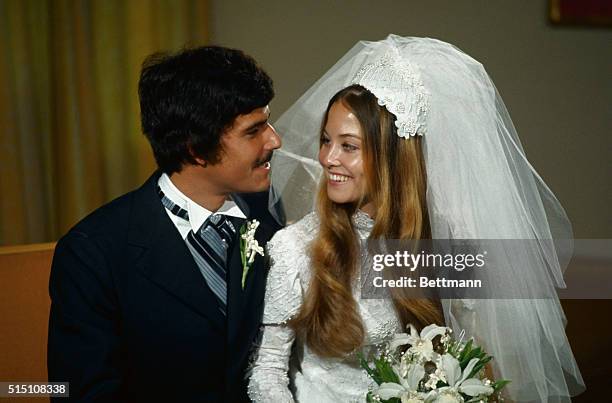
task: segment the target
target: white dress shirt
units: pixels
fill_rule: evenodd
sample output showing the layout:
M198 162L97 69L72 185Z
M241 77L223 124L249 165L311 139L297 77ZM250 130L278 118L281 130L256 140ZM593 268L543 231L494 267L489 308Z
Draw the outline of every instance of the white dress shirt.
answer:
M211 214L219 214L233 217L246 218L243 212L233 200L226 200L222 206L214 213L198 204L182 193L172 182L167 174L163 173L158 180L158 184L165 195L174 203L188 212L189 218L189 223L166 208L166 212L183 238L185 240L191 229L196 233Z

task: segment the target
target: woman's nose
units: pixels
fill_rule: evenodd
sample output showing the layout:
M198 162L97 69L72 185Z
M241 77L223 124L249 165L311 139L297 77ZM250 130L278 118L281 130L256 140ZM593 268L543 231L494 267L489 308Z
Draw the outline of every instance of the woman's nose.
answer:
M339 147L335 145L331 145L327 154L325 161L328 166L335 166L339 165L339 163L340 147Z

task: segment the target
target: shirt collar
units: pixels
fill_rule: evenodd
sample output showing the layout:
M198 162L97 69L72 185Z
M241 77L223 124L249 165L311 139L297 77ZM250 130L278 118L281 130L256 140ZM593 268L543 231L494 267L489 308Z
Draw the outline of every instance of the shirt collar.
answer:
M201 206L182 193L172 182L167 174L163 173L160 178L158 183L161 189L171 201L187 211L189 215L189 223L193 231L197 232L205 221L214 213L234 217L246 219L246 217L243 212L233 200L226 200L222 206L215 212L213 212Z

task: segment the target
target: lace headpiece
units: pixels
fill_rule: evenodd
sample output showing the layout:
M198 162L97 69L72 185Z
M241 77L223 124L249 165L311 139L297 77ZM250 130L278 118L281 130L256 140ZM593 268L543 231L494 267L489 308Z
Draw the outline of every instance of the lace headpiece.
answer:
M399 136L403 138L410 138L411 136L422 135L426 133L426 118L429 107L429 94L423 85L417 66L409 63L398 55L397 52L389 52L371 63L365 65L357 72L351 84L357 84L366 88L377 97L379 105L384 106L396 117L395 125Z

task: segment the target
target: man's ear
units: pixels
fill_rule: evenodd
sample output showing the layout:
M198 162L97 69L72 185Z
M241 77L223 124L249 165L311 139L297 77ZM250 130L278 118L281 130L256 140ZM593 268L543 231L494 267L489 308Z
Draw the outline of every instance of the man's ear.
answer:
M195 160L197 164L205 168L206 168L208 164L205 160L198 157L196 157Z
M196 154L190 145L189 149L189 153L190 155L196 163L196 165L198 165L203 167L207 167L208 163L207 161L200 157L196 155Z
M216 156L212 156L209 160L204 159L203 157L199 156L195 153L193 148L190 145L188 148L190 155L197 165L205 168L209 165L214 165L218 163L222 157L224 151L223 144L223 139L221 137L218 151Z

